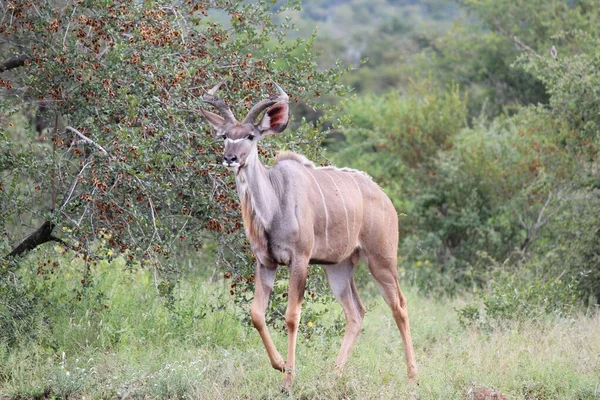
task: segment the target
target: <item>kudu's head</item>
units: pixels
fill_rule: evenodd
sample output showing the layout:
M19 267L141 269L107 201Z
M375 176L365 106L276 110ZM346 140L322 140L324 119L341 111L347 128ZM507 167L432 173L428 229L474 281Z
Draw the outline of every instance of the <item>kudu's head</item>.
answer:
M216 135L224 138L224 150L223 165L236 171L245 165L249 155L257 151L257 142L268 135L281 133L287 126L289 119L289 108L288 103L289 97L276 83L275 85L279 93L261 101L252 107L245 118L240 123L236 120L232 112L223 100L214 94L224 82L220 82L203 96L203 101L213 106L220 111L220 115L203 109L200 110L215 130ZM257 122L257 118L264 110L265 112L262 118Z

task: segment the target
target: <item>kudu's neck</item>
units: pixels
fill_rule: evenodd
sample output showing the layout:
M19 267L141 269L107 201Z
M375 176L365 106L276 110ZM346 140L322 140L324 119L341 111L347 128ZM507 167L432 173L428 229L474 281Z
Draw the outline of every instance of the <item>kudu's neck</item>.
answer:
M259 160L256 146L247 157L245 165L240 169L236 175L236 184L239 197L243 207L245 205L249 207L265 229L269 229L275 213L278 207L278 198L276 192L269 175L269 171Z

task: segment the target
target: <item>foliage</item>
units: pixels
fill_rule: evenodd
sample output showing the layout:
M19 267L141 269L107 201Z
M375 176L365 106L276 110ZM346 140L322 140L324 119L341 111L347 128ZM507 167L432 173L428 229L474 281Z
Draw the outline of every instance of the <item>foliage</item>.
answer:
M590 33L597 32L598 28L596 21L600 13L597 2L589 0L557 1L534 0L519 4L509 0L494 1L490 0L459 0L459 3L475 14L492 30L501 34L507 38L514 36L531 48L539 51L546 50L548 54L555 35L561 32L568 31L576 28ZM590 49L589 44L583 43L583 47L579 45L571 47L571 51L575 52Z
M453 138L452 145L447 151L439 154L427 185L414 195L415 206L414 210L415 230L407 236L402 246L402 251L411 262L406 266L412 281L424 289L437 291L456 290L451 281L465 287L479 287L486 280L488 267L483 260L488 257L504 260L516 250L524 249L533 234L525 227L534 225L541 212L550 184L548 175L559 172L555 164L557 147L550 141L542 141L538 136L539 126L517 125L514 119L496 121L493 125L464 130ZM436 271L415 267L418 260L429 260ZM440 271L445 277L434 278Z
M559 209L551 220L547 240L540 241L538 250L549 258L541 265L548 266L560 265L564 274L575 282L585 303L596 304L600 301L599 285L600 267L598 248L597 210L600 205L598 198L599 179L598 174L598 156L600 148L600 137L597 132L600 125L600 106L597 87L600 83L597 25L589 26L582 22L581 28L557 33L553 38L559 43L554 54L541 54L529 52L521 57L519 64L546 85L550 98L548 108L539 114L563 126L556 137L567 154L565 158L571 166L563 176L558 176L563 188L558 197ZM576 7L593 16L600 12L600 6L581 1Z
M569 277L563 275L552 277L552 272L545 271L537 263L536 259L523 265L519 265L515 270L496 270L487 291L479 293L479 300L457 309L459 320L463 326L474 326L488 331L517 322L531 321L538 322L549 315L560 317L571 314L577 308L579 295L575 276Z
M563 56L563 47L558 47L556 55L541 55L533 52L523 55L518 62L526 70L539 79L545 84L550 95L549 108L550 113L558 120L567 125L571 131L569 135L564 137L565 144L571 151L581 158L579 162L588 169L596 162L600 141L598 131L600 127L600 104L598 88L600 81L600 52L598 48L600 41L590 32L579 30L559 33L555 36L556 40L562 42L568 51L570 45L577 43L586 50L573 54L567 52ZM590 174L596 175L593 169Z
M355 67L352 72L343 77L343 81L352 87L358 93L363 94L376 93L380 94L391 89L406 88L414 77L413 58L427 44L427 36L441 34L448 30L453 19L463 12L454 2L443 0L392 1L378 0L360 0L334 1L311 0L303 2L301 11L286 12L286 17L299 27L298 35L307 36L317 25L319 39L315 44L315 48L319 53L317 60L321 66L333 65L337 59Z
M598 273L597 230L598 147L598 55L597 26L592 23L600 8L593 2L533 1L523 5L508 1L483 1L460 2L480 20L464 19L444 35L426 38L424 52L406 64L427 66L429 86L416 97L430 102L432 108L425 114L413 108L406 115L425 115L407 124L402 116L387 111L385 102L395 111L404 109L388 97L377 102L365 97L349 103L347 107L355 128L344 131L346 142L339 146L329 146L337 163L352 165L366 170L382 183L398 208L407 215L399 219L405 235L401 242L402 272L409 282L430 293L455 294L463 290L483 290L482 297L492 319L503 319L513 312L520 318L529 318L541 311L548 312L572 310L574 298L587 304L597 302ZM449 132L443 141L421 141L422 133L436 124ZM456 98L466 98L467 113L462 102L452 102L448 98L454 89L446 91L434 90L451 81L457 83ZM423 151L426 162L412 162L407 156L417 157ZM396 133L405 126L410 126L416 135ZM445 98L436 109L434 97ZM513 274L522 280L508 279ZM464 129L465 118L470 127ZM512 312L501 312L504 307Z
M468 99L469 121L482 114L489 118L505 113L513 113L522 105L548 102L544 86L538 80L532 79L530 75L521 69L511 67L519 53L513 42L494 31L470 23L457 23L444 35L430 38L422 52L415 62L417 74L423 69L441 83L457 83L466 94Z
M177 2L77 2L59 8L51 0L40 3L13 0L7 10L11 23L2 26L2 33L12 41L10 52L27 54L26 66L12 72L2 82L5 89L0 146L4 149L0 165L2 188L2 226L11 246L27 231L23 226L47 220L60 229L60 239L85 253L94 239L105 235L114 251L124 254L131 263L139 257L170 273L176 265L169 257L182 241L201 248L208 230L221 238L222 247L238 259L236 269L250 265L248 256L242 251L243 234L233 193L234 182L218 163L220 146L198 113L202 94L220 80L227 80L227 89L221 94L238 116L273 89L272 81L283 85L295 102L303 101L315 106L321 93L341 93L344 89L337 83L342 69L316 70L311 49L315 38L286 41L287 23L273 23L271 2L218 1L209 3ZM319 162L319 144L325 134L306 122L297 135L284 135L291 148L301 149ZM30 126L23 128L16 113L25 110L31 100L43 102L47 128L39 134ZM273 142L262 149L268 158L277 145Z
M459 82L469 96L470 115L474 116L483 111L490 117L506 112L514 113L523 105L548 102L549 96L545 82L538 76L520 68L514 68L513 64L523 51L536 51L541 54L550 55L552 47L561 45L560 53L571 55L591 50L591 42L562 40L555 35L575 29L587 32L593 36L598 33L596 21L600 12L594 0L560 1L533 0L523 3L506 0L501 1L479 0L458 0L459 4L477 19L464 19L446 34L432 38L424 53L425 66L433 65L431 71L443 82Z
M596 189L579 188L575 190L568 190L558 194L551 209L552 217L548 222L547 228L540 232L539 237L531 250L534 255L531 261L547 276L553 276L571 285L582 302L588 306L600 303L600 236L598 210L600 206L600 192Z
M336 163L367 171L384 189L393 200L400 211L406 213L410 206L406 201L415 190L416 180L424 176L429 177L437 152L449 148L452 138L463 126L466 113L466 101L455 86L445 91L428 80L412 85L406 93L398 92L390 92L383 96L364 96L347 102L344 111L352 116L352 126L342 131L343 140L330 143L330 150L340 149L331 156ZM356 158L357 153L362 155Z

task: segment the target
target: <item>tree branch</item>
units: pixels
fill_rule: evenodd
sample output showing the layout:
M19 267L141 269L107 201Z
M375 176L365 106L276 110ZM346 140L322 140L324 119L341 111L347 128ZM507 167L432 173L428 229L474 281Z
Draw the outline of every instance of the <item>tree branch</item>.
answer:
M21 56L16 56L9 59L0 65L0 73L4 72L8 70L13 69L24 66L29 59L30 58L26 55L19 55Z
M34 249L40 245L53 240L52 232L55 226L55 224L50 221L45 221L36 231L31 234L9 253L5 258L15 257L20 255L26 252Z
M77 135L86 142L92 144L98 148L101 152L103 156L107 156L108 152L100 145L81 133L81 132L74 128L70 126L66 126L66 129L76 134Z
M36 231L31 234L9 253L4 259L8 259L12 257L17 257L45 243L53 241L62 245L66 248L77 253L80 253L84 255L89 259L98 259L83 248L82 250L80 246L76 247L60 238L52 234L55 224L49 221L45 221Z

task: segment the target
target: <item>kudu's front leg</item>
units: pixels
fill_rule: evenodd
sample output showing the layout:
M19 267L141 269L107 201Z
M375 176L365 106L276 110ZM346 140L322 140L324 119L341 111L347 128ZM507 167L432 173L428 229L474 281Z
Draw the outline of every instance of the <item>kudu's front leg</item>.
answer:
M254 326L260 335L269 357L272 367L280 371L285 371L285 363L280 354L277 350L272 340L266 325L265 318L265 314L274 283L276 270L276 265L267 266L257 261L255 280L255 290L253 302L251 308L251 318Z
M288 354L285 366L285 373L283 383L284 389L289 390L295 378L295 355L297 335L300 319L302 303L306 284L308 269L308 259L303 259L299 260L293 260L290 266L290 274L288 294L288 303L285 317L288 334Z

